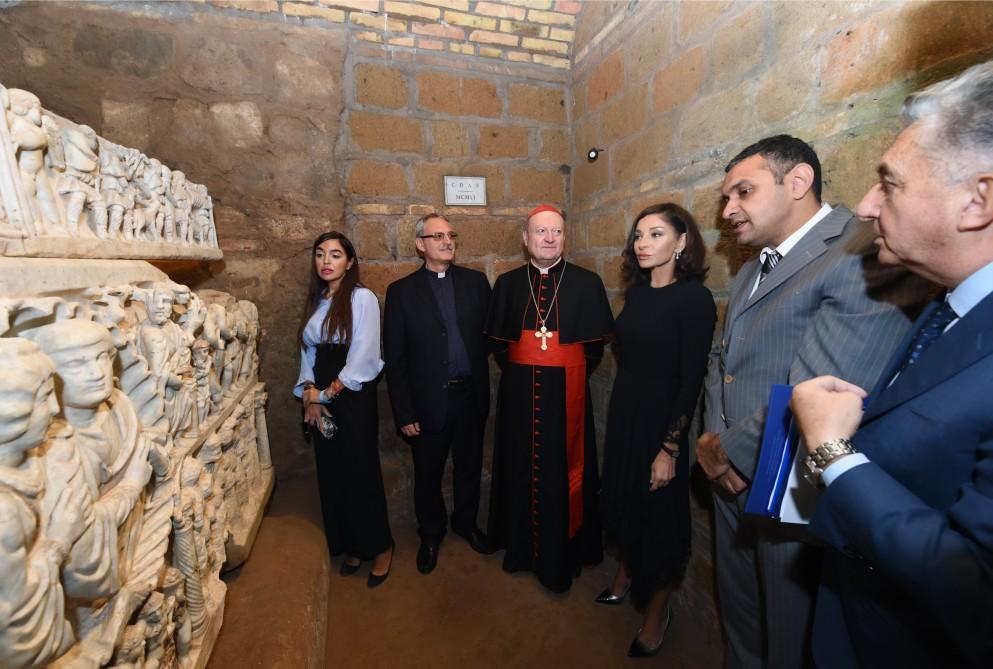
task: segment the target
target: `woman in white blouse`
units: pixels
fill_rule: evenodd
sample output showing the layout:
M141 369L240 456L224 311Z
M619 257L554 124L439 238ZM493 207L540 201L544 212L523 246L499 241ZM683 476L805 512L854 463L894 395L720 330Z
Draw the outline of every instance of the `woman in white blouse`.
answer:
M357 572L362 560L374 560L367 582L370 589L379 585L389 576L393 552L378 446L378 415L376 383L384 364L380 356L380 314L377 296L359 283L359 263L352 244L343 234L333 231L320 235L313 244L313 266L309 292L300 327L301 359L300 374L293 393L303 400L305 422L311 426L326 539L332 556L346 554L339 571L345 576Z

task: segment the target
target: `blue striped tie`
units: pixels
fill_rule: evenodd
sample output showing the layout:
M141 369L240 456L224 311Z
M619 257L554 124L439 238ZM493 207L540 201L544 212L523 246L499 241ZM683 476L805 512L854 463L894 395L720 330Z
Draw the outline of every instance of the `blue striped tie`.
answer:
M937 340L951 322L958 317L947 301L943 301L939 306L935 308L923 323L911 342L903 362L900 368L900 373L916 362L927 348Z

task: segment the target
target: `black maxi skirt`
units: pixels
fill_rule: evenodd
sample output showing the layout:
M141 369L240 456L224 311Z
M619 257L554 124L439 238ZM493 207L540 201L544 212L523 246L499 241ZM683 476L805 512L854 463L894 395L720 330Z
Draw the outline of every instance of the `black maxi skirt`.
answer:
M378 413L376 379L363 384L362 389L356 392L346 388L327 406L339 430L330 440L325 438L316 427L311 427L312 442L314 446L320 501L327 543L332 556L343 553L363 559L370 559L388 549L392 543L378 445ZM335 379L345 364L348 344L322 344L317 346L314 370L315 384L324 389Z

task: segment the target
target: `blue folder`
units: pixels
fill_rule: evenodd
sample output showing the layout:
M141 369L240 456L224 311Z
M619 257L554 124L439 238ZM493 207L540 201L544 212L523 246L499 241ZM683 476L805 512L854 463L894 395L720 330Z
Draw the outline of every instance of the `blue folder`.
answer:
M774 384L770 392L764 431L759 459L746 504L746 512L779 520L781 507L788 483L799 439L796 423L789 406L793 386L789 385Z

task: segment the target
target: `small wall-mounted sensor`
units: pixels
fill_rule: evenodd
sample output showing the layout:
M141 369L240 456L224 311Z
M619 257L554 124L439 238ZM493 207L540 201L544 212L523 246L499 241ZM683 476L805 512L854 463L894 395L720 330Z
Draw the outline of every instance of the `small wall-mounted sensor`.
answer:
M597 148L590 148L587 152L587 158L588 162L595 162L598 158L600 154L605 149Z

